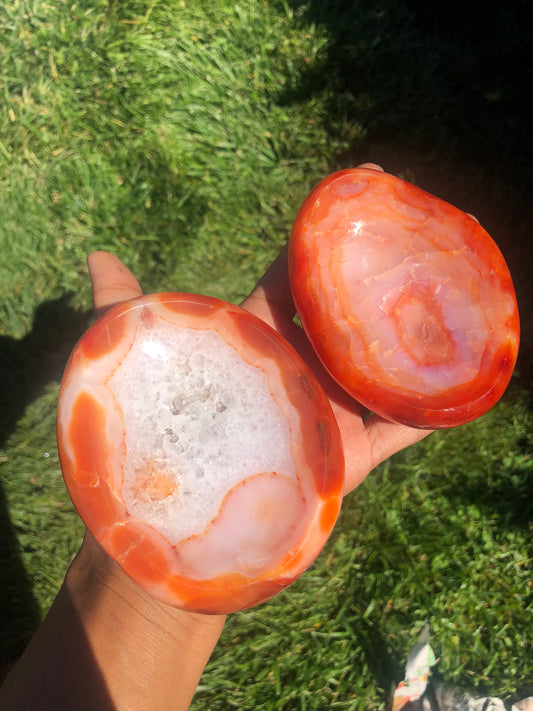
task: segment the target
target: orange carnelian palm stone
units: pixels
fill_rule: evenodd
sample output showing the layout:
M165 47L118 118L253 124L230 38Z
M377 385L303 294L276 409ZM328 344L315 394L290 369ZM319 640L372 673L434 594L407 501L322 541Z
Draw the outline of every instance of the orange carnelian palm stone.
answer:
M387 419L421 428L451 427L473 420L491 408L505 391L515 365L519 340L519 321L515 294L509 271L496 244L475 219L447 203L392 175L366 168L344 170L327 177L307 196L295 220L290 240L289 259L292 290L299 317L313 347L334 379L361 404Z
M264 601L286 587L310 565L331 533L340 507L345 464L338 427L327 399L309 368L287 342L259 319L239 307L208 297L170 293L137 298L109 310L82 338L71 355L61 386L58 411L58 438L61 464L68 491L83 521L102 546L138 584L163 601L190 610L213 613L231 612Z

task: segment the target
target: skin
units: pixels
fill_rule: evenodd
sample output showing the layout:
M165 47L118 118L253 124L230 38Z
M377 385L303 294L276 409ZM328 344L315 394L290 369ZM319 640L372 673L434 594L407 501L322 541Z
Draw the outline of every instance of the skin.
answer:
M59 593L43 623L0 691L0 706L9 710L60 711L75 707L81 711L146 711L161 708L171 711L184 711L189 705L204 668L223 629L225 616L194 614L164 605L140 589L104 552L88 532L80 550L69 569ZM303 332L293 321L295 311L290 288L285 247L242 306L276 329L299 351L316 373L332 404L342 435L346 461L345 495L356 488L374 467L393 454L427 436L428 432L390 423L366 411L335 384L321 366ZM134 276L120 260L107 252L94 252L87 257L95 310L98 315L115 304L141 295L141 287Z

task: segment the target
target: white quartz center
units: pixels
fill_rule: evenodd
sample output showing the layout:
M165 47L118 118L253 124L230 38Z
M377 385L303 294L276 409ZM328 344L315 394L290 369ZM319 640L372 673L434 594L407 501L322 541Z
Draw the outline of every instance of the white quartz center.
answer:
M154 325L139 324L134 345L108 381L124 417L126 452L123 476L123 497L129 512L158 530L174 544L189 536L202 533L217 514L227 493L245 479L257 474L274 472L296 480L290 449L290 435L288 423L270 392L266 375L262 370L247 363L217 332L181 328L159 321Z

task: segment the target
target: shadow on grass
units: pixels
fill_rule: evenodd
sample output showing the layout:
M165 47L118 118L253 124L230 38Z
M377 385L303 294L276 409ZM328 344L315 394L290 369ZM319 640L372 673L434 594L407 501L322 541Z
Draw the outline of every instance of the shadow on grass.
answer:
M54 708L58 710L75 708L81 711L97 708L101 711L116 711L116 705L111 697L99 664L93 653L88 638L83 618L84 614L75 604L70 591L63 587L58 595L58 607L51 609L48 617L49 625L46 630L46 623L40 631L41 636L33 648L29 648L22 665L17 666L1 691L2 697L1 703L7 703L2 708L20 708L35 709L42 708L43 701L47 708ZM36 666L34 662L42 656L43 650L48 648L50 656L43 664ZM65 631L59 638L49 631L62 627ZM70 669L68 665L71 659L75 659L75 663ZM21 692L25 699L21 701L20 696Z
M33 634L41 619L41 612L37 601L32 592L32 586L22 562L21 551L17 536L9 516L7 503L2 486L0 486L0 573L2 580L0 595L0 685L14 663L20 655Z
M527 537L533 521L533 438L529 436L514 442L514 450L506 455L493 476L489 473L476 476L465 475L461 480L461 484L455 492L449 491L447 498L451 500L456 499L458 504L471 504L487 512L490 517L496 514L500 527L506 530L517 529Z
M364 161L380 162L388 172L397 173L478 217L500 247L508 263L515 283L522 322L522 342L518 370L528 382L533 374L533 337L531 333L533 252L530 248L529 205L533 179L533 146L528 95L533 84L532 27L528 21L529 5L525 0L504 4L489 0L430 4L412 0L361 0L353 3L346 0L295 0L291 5L299 9L306 24L313 22L326 28L331 38L321 64L312 66L302 74L300 83L282 92L277 99L282 103L305 101L317 94L327 97L331 133L349 136L349 125L361 128L353 134L365 136L355 140L333 168L349 167Z
M88 325L89 314L81 314L70 308L68 295L55 300L41 304L36 311L32 329L25 337L19 340L7 337L0 337L0 391L2 395L0 403L0 447L5 444L28 405L36 399L48 383L60 379L68 356L75 342ZM32 590L32 585L24 568L21 549L16 530L10 518L8 504L3 487L0 482L0 576L3 581L0 590L0 683L10 664L19 656L41 620L41 611ZM0 462L3 477L10 475L8 462Z

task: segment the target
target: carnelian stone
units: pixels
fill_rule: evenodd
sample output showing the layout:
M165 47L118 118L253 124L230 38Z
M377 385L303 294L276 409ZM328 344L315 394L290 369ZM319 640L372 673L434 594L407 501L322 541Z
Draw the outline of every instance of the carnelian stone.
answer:
M367 167L336 172L317 185L301 206L293 226L289 246L289 267L293 296L303 328L327 370L344 389L367 408L389 420L420 428L439 428L455 426L476 419L494 405L507 387L518 355L519 321L515 293L509 270L495 242L473 217L399 178Z
M327 397L307 364L278 333L248 311L220 300L188 294L167 293L141 297L117 306L98 320L80 340L69 359L61 385L58 408L58 445L65 482L80 516L105 551L143 588L163 602L190 610L215 613L231 612L262 602L287 586L312 563L330 535L341 505L344 476L344 459L339 429Z

